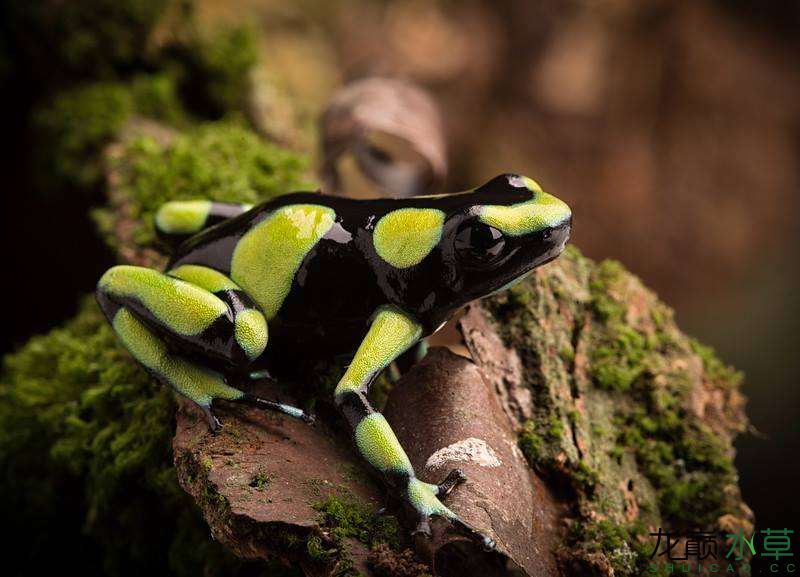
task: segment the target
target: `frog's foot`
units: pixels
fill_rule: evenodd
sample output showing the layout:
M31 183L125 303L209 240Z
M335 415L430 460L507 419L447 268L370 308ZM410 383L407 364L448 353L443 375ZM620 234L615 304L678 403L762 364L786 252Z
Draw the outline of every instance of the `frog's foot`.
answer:
M475 541L481 544L482 548L487 552L494 551L496 547L496 541L487 535L485 535L467 523L456 517L457 518L451 519L452 524L456 527L463 533L470 537Z
M484 550L488 552L493 551L496 547L496 542L490 537L482 533L456 516L441 515L449 520L452 526L458 529L459 532L470 538L475 542L479 543ZM429 518L437 514L427 515L423 514L414 530L411 532L412 536L421 535L430 538L432 534Z
M207 420L212 433L216 434L220 432L222 428L222 424L218 418L214 413L211 405L199 405L201 408Z
M457 468L450 471L443 481L437 485L437 496L441 498L446 497L453 489L467 480L466 474L460 469Z
M414 477L409 479L408 484L407 496L409 502L419 515L419 521L416 528L412 531L412 535L420 535L431 537L430 518L436 516L448 519L453 527L463 534L478 542L487 552L495 549L495 541L463 521L440 501L438 497L441 486L445 486L445 494L465 478L464 473L457 469L449 474L441 485L426 483Z
M315 417L307 413L300 408L269 400L245 392L237 401L255 406L260 408L279 412L303 421L312 425L315 421Z

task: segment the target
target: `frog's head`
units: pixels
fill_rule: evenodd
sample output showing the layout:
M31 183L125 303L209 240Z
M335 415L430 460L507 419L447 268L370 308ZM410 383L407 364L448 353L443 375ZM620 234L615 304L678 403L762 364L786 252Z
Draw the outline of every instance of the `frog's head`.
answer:
M449 272L446 281L459 300L465 303L508 287L523 278L535 268L557 257L562 251L569 238L571 226L571 211L567 204L543 191L539 185L528 177L507 174L499 176L471 192L461 195L459 209L450 213L444 227L442 248L445 265Z

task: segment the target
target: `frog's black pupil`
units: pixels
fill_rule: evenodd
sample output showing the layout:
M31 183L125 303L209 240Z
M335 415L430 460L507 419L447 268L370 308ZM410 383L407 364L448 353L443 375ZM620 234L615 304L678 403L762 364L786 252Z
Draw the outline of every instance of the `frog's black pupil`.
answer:
M485 261L491 260L500 254L504 246L504 241L502 233L498 230L486 224L474 222L463 227L456 236L455 245L456 250L476 260Z

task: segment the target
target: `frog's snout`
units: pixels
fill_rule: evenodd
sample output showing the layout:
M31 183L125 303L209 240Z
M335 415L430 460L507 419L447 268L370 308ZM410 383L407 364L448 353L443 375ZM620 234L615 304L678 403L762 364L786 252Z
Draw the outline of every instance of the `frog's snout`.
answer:
M546 263L558 257L564 249L570 237L572 225L572 218L571 214L567 214L562 218L545 228L539 233L538 242L534 243L533 248L534 253L531 257L531 263L534 268Z
M546 230L544 235L544 239L552 248L558 254L563 251L571 235L572 221L572 216L571 213L560 222Z

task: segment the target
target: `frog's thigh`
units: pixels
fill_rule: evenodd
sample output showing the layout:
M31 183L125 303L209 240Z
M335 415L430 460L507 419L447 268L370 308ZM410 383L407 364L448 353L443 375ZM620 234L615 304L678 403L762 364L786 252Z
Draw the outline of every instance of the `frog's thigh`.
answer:
M148 328L129 310L123 306L118 309L110 319L114 330L133 357L160 380L171 386L177 391L207 410L214 399L241 400L245 393L226 384L224 378L216 372L206 369L168 351L166 344L161 338Z
M260 355L266 347L268 334L266 320L249 298L229 279L215 270L197 266L185 266L165 274L146 268L121 265L109 269L98 282L98 299L106 314L112 322L118 308L123 307L134 314L138 319L159 332L163 338L184 348L226 361L232 365L245 365Z

